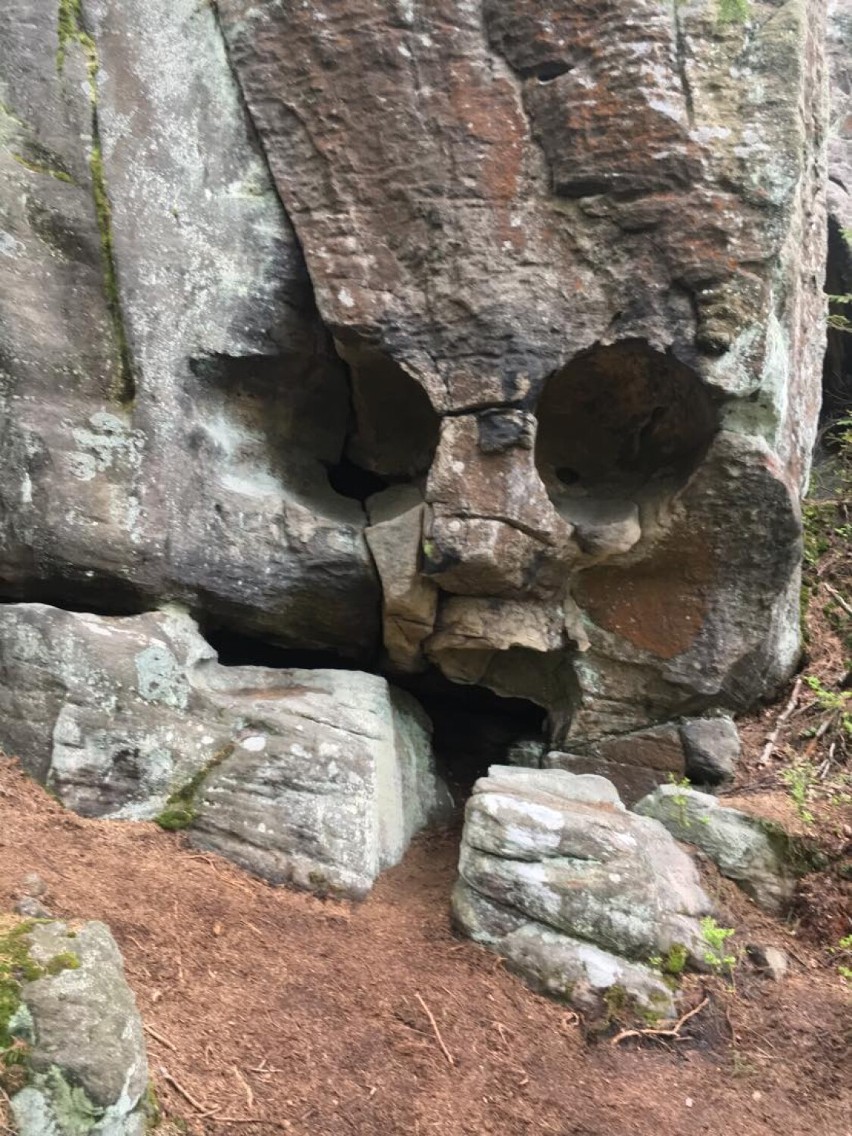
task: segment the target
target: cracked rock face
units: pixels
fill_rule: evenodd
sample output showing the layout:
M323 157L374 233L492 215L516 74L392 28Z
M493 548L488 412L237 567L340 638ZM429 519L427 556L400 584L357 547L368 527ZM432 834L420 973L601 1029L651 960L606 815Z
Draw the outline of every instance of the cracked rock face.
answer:
M562 770L532 770L495 766L477 783L467 806L459 865L460 878L453 895L454 919L465 932L506 958L536 986L573 1002L583 1009L598 1010L606 990L619 985L644 1009L666 1017L672 1009L671 992L647 963L680 948L694 965L702 966L704 951L698 919L710 912L710 902L701 887L694 864L659 823L627 812L611 782L595 775L574 775Z
M436 667L451 679L534 701L548 711L553 746L586 757L608 738L638 735L675 719L746 707L785 678L798 658L799 499L815 428L824 342L825 0L755 0L747 22L722 20L717 2L484 0L218 1L82 0L63 21L36 0L12 0L0 14L0 424L0 589L4 597L133 612L176 599L215 625L299 648L330 650L405 673Z
M830 67L830 123L828 149L828 180L829 248L826 290L833 295L852 295L852 2L848 0L829 0L828 42ZM837 329L829 329L825 382L826 395L825 410L833 416L847 404L852 384L852 349L849 335ZM849 318L851 305L835 305L832 310Z
M364 896L381 870L399 862L414 832L445 815L450 797L435 772L430 723L416 702L377 676L354 671L222 667L190 617L176 612L117 618L70 613L34 604L0 606L0 750L21 756L25 769L52 789L63 803L88 816L177 819L195 844L215 850L274 883L290 882L317 891Z

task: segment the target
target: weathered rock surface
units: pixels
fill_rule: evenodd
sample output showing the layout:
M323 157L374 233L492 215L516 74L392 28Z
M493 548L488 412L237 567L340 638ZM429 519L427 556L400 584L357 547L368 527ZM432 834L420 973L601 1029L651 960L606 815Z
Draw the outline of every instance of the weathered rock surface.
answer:
M613 785L603 778L557 770L531 770L495 766L477 783L467 806L459 866L460 878L453 896L454 919L468 935L496 950L536 985L574 1001L585 1009L597 1006L605 989L621 985L642 1009L665 1015L672 1010L671 992L646 962L679 946L696 965L702 965L703 950L698 919L711 909L692 862L660 825L626 811Z
M397 479L405 473L398 446L381 445L382 400L391 389L426 392L441 429L425 412L408 418L409 477L425 496L421 556L414 556L414 517L395 573L381 569L392 655L409 668L425 655L453 679L540 701L551 712L556 742L566 750L710 707L739 707L779 683L797 656L798 497L814 432L823 341L820 284L824 244L824 3L756 3L747 21L724 21L710 0L672 7L652 0L611 0L596 6L455 0L390 7L382 0L257 6L248 0L223 0L218 6L233 63L270 161L274 181L302 243L322 315L354 370L357 453L373 438L371 468ZM439 589L427 599L414 585L423 574Z
M34 925L26 936L31 960L49 973L22 985L20 1006L13 1020L13 1031L29 1044L27 1063L31 1074L28 1085L11 1098L12 1113L20 1136L142 1136L146 1128L145 1095L148 1083L147 1059L142 1024L133 995L125 979L121 954L107 926L92 921L75 930L60 922Z
M431 724L412 698L390 687L384 679L359 672L221 666L190 617L176 610L122 618L77 614L36 604L0 606L0 749L19 756L28 772L50 786L65 804L86 815L169 818L182 826L193 821L192 840L217 850L271 880L360 895L368 890L379 871L400 859L412 835L446 808L446 791L436 775L430 740Z
M827 192L829 228L826 291L833 295L852 295L852 0L828 0L828 43L830 69L831 105L828 156L828 183ZM832 418L844 412L852 395L852 336L837 328L829 328L826 362L825 389L825 410ZM833 313L852 319L852 304L833 304Z
M714 797L683 786L669 784L661 786L634 806L635 812L658 820L679 840L696 846L717 864L722 874L733 880L760 906L773 913L783 912L793 896L795 878L786 860L787 843L783 835L757 819L741 811L725 807Z
M192 0L84 1L60 8L16 0L0 12L0 254L4 266L0 302L0 425L5 448L0 473L0 579L4 595L131 611L151 597L183 600L242 630L265 633L287 644L365 654L378 640L378 583L363 539L364 511L330 488L326 466L338 462L346 435L349 400L345 372L316 313L300 250L275 191L230 70L212 7Z
M597 773L613 781L626 804L632 805L661 784L686 778L700 785L715 785L732 778L740 753L740 740L735 724L729 717L689 718L644 730L597 739L571 753L552 750L545 754L540 763L543 768L565 769L575 773Z
M738 730L733 720L727 717L689 719L680 724L680 733L684 751L686 777L698 785L715 785L731 779L735 772L742 751Z
M755 0L745 21L722 19L716 1L611 0L575 5L526 0L316 0L258 4L251 0L80 0L51 9L35 0L10 0L0 13L0 438L0 596L133 612L176 600L216 625L293 647L332 650L372 665L379 654L400 672L435 666L451 679L534 701L548 710L553 748L589 757L598 743L711 711L736 711L778 686L798 658L799 504L816 423L824 336L825 0Z
M235 725L242 725L231 753L209 774L198 791L191 840L198 846L214 849L274 883L288 882L317 891L364 896L382 870L400 861L414 832L447 815L451 805L449 794L436 776L430 740L431 725L416 701L378 677L357 672L313 671L277 671L246 667L233 674L220 669L206 676L207 692Z

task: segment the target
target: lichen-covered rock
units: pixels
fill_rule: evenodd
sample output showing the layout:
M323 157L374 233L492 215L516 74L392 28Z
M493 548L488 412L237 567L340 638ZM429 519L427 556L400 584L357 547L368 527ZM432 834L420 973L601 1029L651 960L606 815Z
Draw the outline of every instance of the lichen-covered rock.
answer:
M146 1128L145 1096L148 1083L147 1060L142 1024L133 995L125 979L121 955L107 926L93 921L74 929L61 922L33 924L25 935L31 961L43 974L21 985L21 1004L12 1023L13 1032L27 1044L28 1084L11 1098L12 1113L20 1136L142 1136Z
M609 986L621 986L646 1010L667 1014L672 996L647 961L676 951L699 967L705 954L698 920L711 909L689 856L677 846L661 825L627 812L611 782L593 775L577 775L561 770L532 770L495 766L477 783L467 806L453 910L457 924L470 936L498 951L538 986L577 1001L585 1009Z
M431 725L416 701L379 677L358 672L318 670L277 671L244 666L235 673L207 672L207 692L241 728L229 755L205 778L197 793L190 839L198 846L215 850L274 883L289 883L323 893L365 896L381 871L400 861L413 835L429 823L447 817L452 801L436 774L430 739Z
M783 833L764 822L738 810L725 807L714 797L680 785L662 785L634 806L634 811L643 816L652 817L664 825L678 840L695 845L717 865L722 874L733 880L760 906L773 913L783 912L793 897L795 877L787 860L788 842Z
M181 599L214 614L220 623L273 636L284 643L364 655L378 639L378 584L363 537L364 510L330 488L327 469L341 458L350 406L345 371L315 311L301 253L274 187L230 69L212 5L191 0L84 0L56 5L17 0L0 11L0 257L3 267L0 307L0 576L5 594L110 610L133 610L154 598Z
M435 771L430 723L415 701L376 676L359 672L222 666L190 617L176 610L116 618L66 612L40 604L0 605L0 749L20 757L26 770L50 787L65 804L86 815L160 819L167 828L192 826L192 840L215 849L275 882L289 881L318 890L364 895L381 869L399 861L413 833L444 813L449 798Z

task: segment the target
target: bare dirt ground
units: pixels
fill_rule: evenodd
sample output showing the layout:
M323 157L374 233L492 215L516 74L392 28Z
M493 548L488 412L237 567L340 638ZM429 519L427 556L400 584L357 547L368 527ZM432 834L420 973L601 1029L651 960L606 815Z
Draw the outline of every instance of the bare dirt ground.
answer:
M106 920L117 938L146 1024L151 1070L164 1115L162 1131L223 1136L288 1132L295 1136L419 1134L521 1136L679 1136L685 1132L718 1136L852 1136L849 990L824 952L758 913L728 884L710 880L741 941L776 942L791 953L791 975L779 984L741 967L734 994L718 979L695 979L689 996L696 1005L707 993L711 1003L684 1027L684 1040L618 1044L584 1036L583 1024L563 1006L533 994L492 955L453 936L446 909L457 857L457 833L430 835L416 841L403 863L383 877L369 900L357 906L267 887L217 858L199 854L152 824L85 820L65 811L7 760L0 761L0 909L11 910L26 873L36 872L49 888L46 901L55 915Z

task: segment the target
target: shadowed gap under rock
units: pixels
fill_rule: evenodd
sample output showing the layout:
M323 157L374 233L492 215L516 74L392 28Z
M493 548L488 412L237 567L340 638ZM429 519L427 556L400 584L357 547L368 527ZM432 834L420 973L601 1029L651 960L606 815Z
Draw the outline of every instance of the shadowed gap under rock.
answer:
M440 769L452 789L457 800L466 797L476 779L486 774L490 765L507 763L510 748L517 742L528 741L545 744L546 714L543 708L524 699L502 697L482 686L454 683L431 668L426 673L411 675L383 673L389 682L412 695L424 709L434 725L433 742ZM255 666L281 668L363 670L363 666L332 652L284 649L266 641L219 628L206 627L201 631L218 654L220 663L225 666Z

